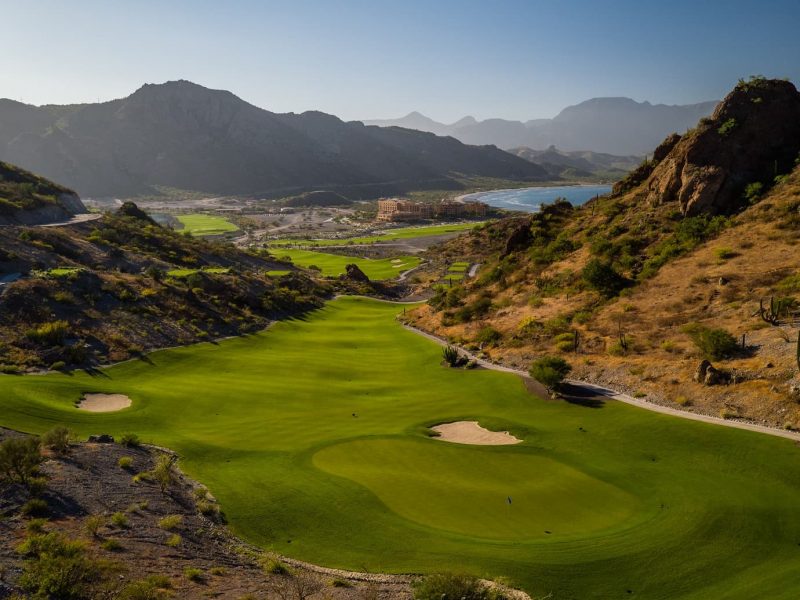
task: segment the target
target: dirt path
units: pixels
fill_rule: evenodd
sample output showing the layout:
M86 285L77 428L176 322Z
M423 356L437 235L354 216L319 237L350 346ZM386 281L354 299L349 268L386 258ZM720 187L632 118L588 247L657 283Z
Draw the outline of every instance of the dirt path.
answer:
M655 412L706 423L751 431L793 440L800 441L800 433L757 424L741 420L725 419L703 414L690 412L657 404L606 388L601 386L578 380L566 380L565 383L576 389L582 397L607 398ZM460 351L483 367L489 369L516 374L523 377L529 377L527 372L496 364L478 357L466 350L459 347ZM406 324L402 324L406 329L423 336L443 346L450 345L447 341L433 334L421 330Z

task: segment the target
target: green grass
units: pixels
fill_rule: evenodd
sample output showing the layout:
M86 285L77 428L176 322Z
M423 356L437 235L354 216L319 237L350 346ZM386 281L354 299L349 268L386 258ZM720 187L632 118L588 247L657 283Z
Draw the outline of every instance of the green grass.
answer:
M197 214L187 214L177 215L176 217L183 225L182 231L190 233L195 236L212 236L237 231L238 227L223 217L212 215L196 213Z
M339 239L314 239L292 240L281 240L269 243L271 247L277 247L297 245L318 246L334 246L356 244L370 244L420 238L452 233L458 233L470 230L484 222L469 222L463 223L415 227L407 227L387 230L380 235L376 235Z
M288 270L271 270L266 272L266 276L267 275L271 277L280 277L288 274L292 271Z
M336 276L345 273L345 265L355 263L371 279L376 280L393 279L403 272L417 266L420 262L419 257L409 256L401 256L393 258L379 259L369 259L324 253L306 250L280 248L272 253L279 257L288 257L296 265L303 267L318 266L324 276Z
M152 353L147 360L122 363L93 376L85 373L0 377L0 425L40 434L60 422L79 434L137 432L144 441L176 449L188 474L206 484L220 503L234 531L266 549L332 567L397 572L464 571L484 576L505 576L537 597L570 598L796 598L800 553L800 478L796 477L798 448L789 440L676 418L611 401L598 408L536 398L514 374L441 368L441 348L394 322L401 306L358 298L341 298L301 320L284 321L257 335ZM459 419L477 420L488 429L508 430L524 443L497 447L452 445L427 437L428 425ZM117 413L84 413L73 407L82 392L128 393L134 405Z
M80 267L58 267L46 270L36 270L32 272L34 276L42 278L65 278L77 274L84 269Z

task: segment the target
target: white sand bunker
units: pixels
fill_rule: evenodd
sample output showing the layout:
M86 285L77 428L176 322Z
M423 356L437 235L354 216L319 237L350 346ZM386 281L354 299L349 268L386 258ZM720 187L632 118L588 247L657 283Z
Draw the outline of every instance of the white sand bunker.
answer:
M432 427L431 429L440 435L434 439L455 443L477 445L510 445L519 443L523 441L515 437L506 431L498 432L488 430L480 426L477 421L460 421L458 422L446 423Z
M132 401L128 396L121 394L86 393L78 404L79 409L91 412L111 412L123 409L131 406Z

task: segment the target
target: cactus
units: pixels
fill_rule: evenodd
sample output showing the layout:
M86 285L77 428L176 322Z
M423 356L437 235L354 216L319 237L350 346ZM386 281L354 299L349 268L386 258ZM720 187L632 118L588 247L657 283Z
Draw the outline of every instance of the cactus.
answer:
M762 320L772 325L777 325L779 321L780 302L776 304L774 296L770 298L770 305L768 309L764 307L764 300L760 298L759 313Z
M622 328L621 323L621 319L618 323L618 334L620 347L626 352L628 351L628 342Z
M741 349L744 350L746 349L746 333L743 333L741 339Z
M579 346L579 333L577 329L574 332L574 351L577 355L578 352Z

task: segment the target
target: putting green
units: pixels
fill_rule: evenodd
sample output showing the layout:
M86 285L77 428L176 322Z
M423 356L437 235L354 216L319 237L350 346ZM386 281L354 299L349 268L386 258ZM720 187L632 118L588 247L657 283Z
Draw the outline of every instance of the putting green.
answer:
M352 479L368 488L395 513L423 525L470 536L509 540L522 540L544 537L556 530L560 536L609 528L632 516L636 511L636 497L549 458L510 452L485 453L478 449L467 450L442 444L432 447L431 441L390 440L359 440L326 448L314 456L314 465L326 471Z
M346 264L356 264L371 280L382 280L395 278L405 271L419 265L420 261L418 257L408 256L380 259L371 259L303 250L281 248L272 252L280 258L287 257L296 265L308 268L312 265L318 267L325 276L336 276L346 273Z
M264 548L331 567L388 572L466 571L488 577L505 576L537 597L570 598L796 598L800 589L800 503L799 450L792 441L658 414L616 402L575 404L534 398L516 375L491 371L441 368L441 347L395 323L401 306L358 298L340 298L302 319L284 321L257 335L151 353L145 361L128 361L93 375L82 373L0 377L0 425L38 433L62 422L79 434L136 432L144 440L176 450L186 473L207 485L220 502L234 531ZM456 445L427 438L427 426L472 419L488 429L513 433L523 443L501 447ZM132 407L113 413L87 413L73 405L86 392L125 394L133 400Z

